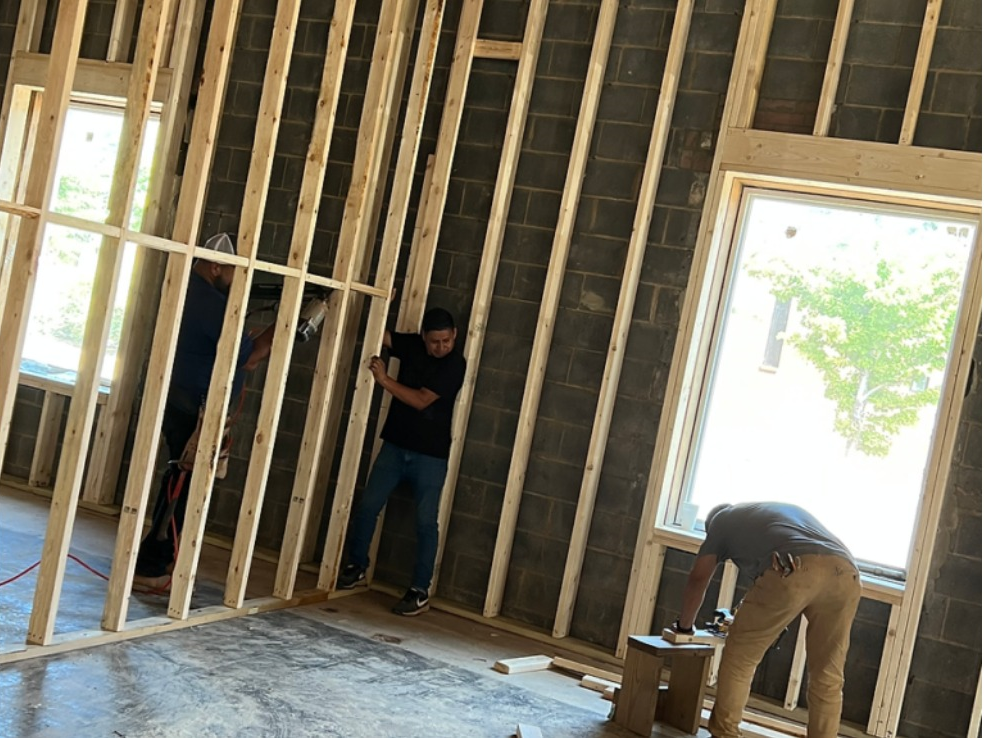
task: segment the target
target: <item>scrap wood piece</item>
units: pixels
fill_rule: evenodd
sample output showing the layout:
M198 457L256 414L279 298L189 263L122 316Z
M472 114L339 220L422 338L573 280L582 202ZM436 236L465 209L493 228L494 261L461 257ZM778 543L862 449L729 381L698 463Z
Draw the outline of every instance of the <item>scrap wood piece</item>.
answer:
M533 655L535 656L520 657L508 659L500 660L495 663L493 667L496 671L507 674L514 674L545 670L550 667L553 661L551 657L544 655Z
M557 669L573 672L582 676L589 675L618 684L622 682L622 677L618 673L576 662L572 660L561 657L557 657L553 659L551 666Z
M602 694L602 698L608 701L614 702L616 693L620 686L610 686L605 689Z
M516 731L516 738L543 738L541 730L535 726L524 724L518 724Z
M620 682L604 679L587 674L582 677L580 682L580 686L595 691L604 693L610 689L621 686Z

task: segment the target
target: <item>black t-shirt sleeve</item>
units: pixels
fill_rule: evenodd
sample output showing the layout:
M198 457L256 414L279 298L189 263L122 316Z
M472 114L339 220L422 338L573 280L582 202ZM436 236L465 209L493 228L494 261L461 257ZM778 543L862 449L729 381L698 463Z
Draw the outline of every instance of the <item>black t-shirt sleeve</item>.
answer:
M390 354L394 357L402 360L406 357L414 341L421 341L419 334L391 332L391 346L389 350Z

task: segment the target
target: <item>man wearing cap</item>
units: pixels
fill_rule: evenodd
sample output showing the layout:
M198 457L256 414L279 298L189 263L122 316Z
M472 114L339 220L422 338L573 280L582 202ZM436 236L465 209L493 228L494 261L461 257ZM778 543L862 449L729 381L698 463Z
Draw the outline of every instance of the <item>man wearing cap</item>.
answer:
M406 616L417 615L429 609L429 592L438 546L438 514L440 498L446 476L451 440L451 425L455 398L463 383L466 363L456 342L457 333L452 315L442 308L433 308L425 313L420 333L385 333L383 344L401 362L397 379L388 376L385 362L378 355L371 358L369 366L375 380L393 399L381 434L383 443L351 521L348 564L339 576L337 586L344 590L366 582L369 549L379 514L397 485L405 482L412 488L416 505L417 552L410 587L393 609L394 613Z
M166 576L173 564L183 523L191 474L189 459L195 450L187 447L198 426L200 413L207 395L222 329L228 293L235 271L234 266L199 258L192 266L178 338L162 428L169 460L154 509L152 526L140 545L136 566L136 577L147 580ZM232 390L233 403L238 398L243 387L245 371L255 368L270 352L274 328L273 324L256 336L242 335ZM202 247L221 253L236 254L229 234L220 233L209 238Z
M809 674L808 699L809 715L807 735L811 738L836 738L840 726L844 665L849 645L851 627L861 594L860 576L855 561L846 546L805 509L786 503L764 502L714 506L705 519L706 534L685 586L681 611L672 628L681 633L693 633L694 624L711 578L719 563L729 559L754 581L735 614L734 621L728 629L719 670L716 699L708 725L713 738L740 738L739 726L756 667L785 628L802 613L807 619L806 651Z

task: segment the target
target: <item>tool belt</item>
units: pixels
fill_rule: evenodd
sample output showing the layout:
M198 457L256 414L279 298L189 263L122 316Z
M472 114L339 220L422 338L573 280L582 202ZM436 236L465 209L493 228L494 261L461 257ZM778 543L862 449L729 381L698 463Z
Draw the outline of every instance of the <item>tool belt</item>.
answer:
M194 470L195 460L203 423L204 405L199 407L196 427L186 444L181 455L176 463L178 468L184 471L190 472ZM219 451L215 466L215 479L224 479L228 471L228 463L232 440L230 424L230 418L227 417L221 438Z
M781 577L784 578L798 570L802 566L800 557L789 554L782 554L775 550L772 554L772 561L771 568L775 571L779 572Z

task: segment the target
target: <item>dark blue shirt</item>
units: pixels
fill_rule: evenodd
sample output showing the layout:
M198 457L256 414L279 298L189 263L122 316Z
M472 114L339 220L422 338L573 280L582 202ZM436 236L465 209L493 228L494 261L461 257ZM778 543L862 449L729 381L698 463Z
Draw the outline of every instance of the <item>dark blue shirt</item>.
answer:
M390 353L401 361L397 381L412 389L426 388L438 395L438 399L422 410L417 410L393 397L381 437L385 440L405 449L440 458L448 459L450 447L452 415L456 396L463 383L466 363L457 344L447 356L438 358L429 355L421 335L406 333L392 333Z
M171 384L171 400L180 404L196 403L196 409L206 397L217 352L217 347L223 325L227 296L215 288L204 277L192 271L189 282L172 371ZM253 349L253 339L244 333L241 341L232 388L232 399L236 398L242 389L245 374L243 367Z
M720 563L730 559L744 575L756 578L771 566L773 552L795 556L814 554L839 556L853 563L853 557L845 545L810 513L802 508L788 503L763 502L736 504L722 511L713 519L705 540L699 550L698 555L713 554Z

